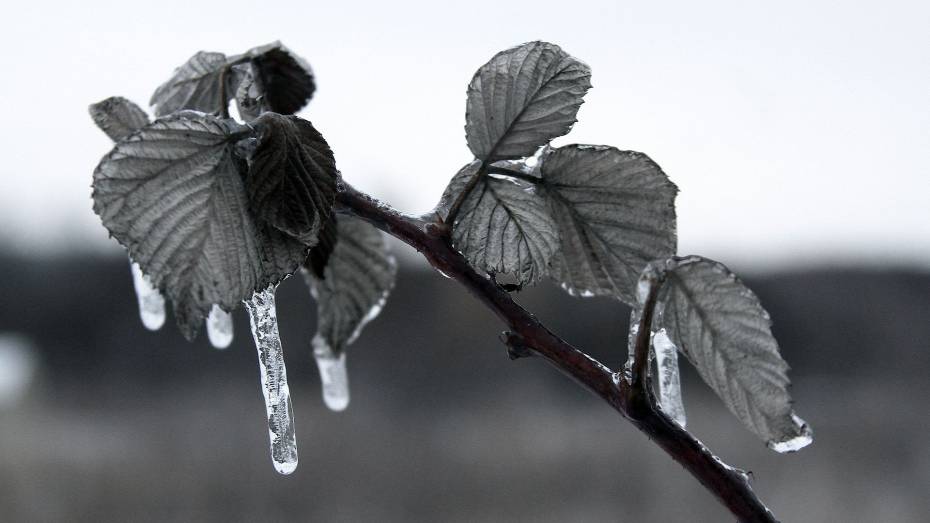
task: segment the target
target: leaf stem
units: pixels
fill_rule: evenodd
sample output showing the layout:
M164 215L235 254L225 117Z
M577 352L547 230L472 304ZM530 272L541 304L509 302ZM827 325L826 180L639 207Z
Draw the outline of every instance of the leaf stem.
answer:
M745 474L727 465L708 450L701 442L661 411L650 388L643 386L638 392L631 382L619 378L607 367L551 332L533 315L516 303L509 294L487 275L477 272L462 255L453 249L448 242L448 225L405 215L344 183L337 195L337 211L354 215L415 248L439 271L455 279L508 326L508 340L519 346L519 356L534 353L602 399L659 446L684 467L742 522L776 522L774 516L754 493ZM648 360L648 344L644 358L638 358L639 366ZM651 317L651 312L644 331L647 341Z
M652 326L658 293L662 283L660 279L652 277L648 277L640 282L647 284L647 291L640 315L634 347L633 360L631 367L631 382L632 390L635 395L644 397L649 384L649 352L651 341Z

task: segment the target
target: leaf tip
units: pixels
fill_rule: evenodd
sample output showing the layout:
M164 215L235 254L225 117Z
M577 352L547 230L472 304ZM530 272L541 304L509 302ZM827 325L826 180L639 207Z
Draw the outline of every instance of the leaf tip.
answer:
M796 434L786 439L779 440L775 439L767 441L767 447L776 452L781 453L789 453L796 452L810 445L813 441L813 430L805 421L792 412L791 415L791 420L794 425Z

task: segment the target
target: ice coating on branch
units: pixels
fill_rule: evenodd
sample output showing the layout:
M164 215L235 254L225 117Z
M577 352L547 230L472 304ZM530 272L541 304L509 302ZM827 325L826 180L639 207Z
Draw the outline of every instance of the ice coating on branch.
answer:
M264 393L269 430L271 453L275 468L280 474L290 474L297 468L298 460L293 411L289 391L282 347L276 317L274 289L273 285L262 291L254 293L251 299L244 302L250 318L251 328L258 354L261 380Z
M663 328L658 331L654 333L652 342L655 355L659 390L659 399L662 410L684 428L686 425L686 417L682 399L678 360L678 350Z
M209 340L213 347L220 349L226 349L231 343L234 336L232 316L231 313L225 311L217 305L214 304L206 321L206 328Z
M329 409L336 412L345 410L350 402L350 397L346 364L346 352L344 351L337 356L321 335L317 334L313 339L314 355L320 375L324 402Z
M143 274L140 266L130 260L134 286L137 297L140 318L144 326L149 330L155 331L159 329L163 326L166 317L165 308L165 299L156 288L152 285L149 277Z
M811 444L813 440L813 432L809 425L804 420L793 413L791 415L792 420L799 428L800 435L784 441L778 441L772 440L767 442L767 446L776 452L783 453L795 452Z

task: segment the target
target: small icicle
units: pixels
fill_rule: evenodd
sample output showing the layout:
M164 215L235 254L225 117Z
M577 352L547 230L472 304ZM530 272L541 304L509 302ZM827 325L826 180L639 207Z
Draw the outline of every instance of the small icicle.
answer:
M642 314L642 307L634 307L631 312L630 318L628 340L628 357L623 368L628 376L632 370L635 357L635 345L639 330L639 325Z
M206 328L209 340L213 347L220 349L224 349L230 346L234 336L232 315L218 306L214 304L206 321Z
M314 354L320 375L324 402L331 411L342 411L346 409L350 400L348 380L346 366L346 355L344 351L337 356L323 337L318 334L313 339Z
M134 286L136 292L140 318L144 326L149 330L155 331L160 329L163 325L166 317L165 308L165 299L151 283L150 278L143 274L140 266L130 260Z
M274 286L269 286L266 290L254 293L251 299L244 302L250 317L251 329L258 353L261 379L264 392L268 422L272 458L277 471L282 474L290 474L297 468L298 460L293 411L289 391L282 347L276 317Z
M664 328L653 334L653 347L656 360L659 389L659 399L662 410L684 428L686 424L686 416L682 400L677 348L668 336Z
M809 445L813 442L813 432L809 425L802 419L792 412L791 415L792 420L796 427L797 435L793 437L780 441L774 440L767 442L769 448L779 453L784 453L795 452Z

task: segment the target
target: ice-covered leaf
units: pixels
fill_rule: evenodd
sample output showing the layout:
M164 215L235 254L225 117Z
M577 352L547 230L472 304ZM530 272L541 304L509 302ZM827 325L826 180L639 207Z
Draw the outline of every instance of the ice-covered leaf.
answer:
M115 96L89 106L89 113L98 127L114 141L121 140L149 123L149 119L146 113L137 105L126 98Z
M294 116L284 116L269 112L262 115L253 123L259 134L255 150L249 157L249 175L247 179L247 186L251 211L259 218L277 229L298 239L309 246L316 245L319 232L322 226L332 218L337 174L332 151L318 131L308 122Z
M250 212L244 183L245 163L235 152L235 143L252 133L250 129L231 120L185 111L156 121L119 143L99 164L94 174L94 209L112 235L127 248L131 257L174 304L178 322L187 338L195 335L213 304L231 311L255 292L279 281L298 268L307 256L307 246L254 219Z
M467 89L466 136L469 147L476 157L489 163L498 160L531 156L537 149L556 137L566 134L576 120L577 112L590 85L590 68L555 45L538 41L521 45L499 53L477 71Z
M329 260L321 274L311 264L313 258L312 254L304 268L305 280L317 302L317 320L318 330L312 341L314 355L320 373L324 402L331 410L342 411L349 405L349 392L345 348L357 338L365 325L379 314L395 281L397 264L387 251L383 236L377 229L357 219L342 216L335 220L337 235Z
M666 280L660 293L655 328L664 328L670 339L697 369L700 375L744 424L777 451L797 450L811 442L811 432L808 426L793 413L789 392L788 365L781 359L777 342L771 332L771 319L753 292L722 264L695 255L656 263L645 269L664 271Z
M250 111L255 111L258 105L264 110L285 114L293 114L300 110L311 98L316 88L313 73L308 63L279 42L253 48L243 55L249 59L249 74L245 81L249 83L245 90L240 90L236 98L242 108L243 102Z
M545 200L537 194L537 186L532 182L514 177L492 174L479 178L464 200L452 226L453 245L474 265L493 274L506 274L514 276L521 285L533 283L546 274L550 260L558 248L558 230ZM452 180L446 190L437 212L444 216L448 213L448 202L454 201L474 177L480 174L479 162L473 162L461 170Z
M555 149L541 159L541 170L546 196L560 230L561 246L553 260L551 276L572 294L614 296L629 304L635 303L635 286L642 268L652 260L668 258L676 253L676 221L674 204L677 188L650 158L641 153L603 146L570 145Z
M156 116L162 116L186 109L219 114L225 109L225 103L235 95L234 75L230 74L227 58L223 53L200 51L181 66L177 68L171 78L156 89L149 103L153 106Z
M394 283L396 275L396 263L387 250L382 234L369 224L347 216L341 216L336 220L338 233L334 248L321 278L309 269L304 271L305 278L317 301L318 331L313 343L316 350L325 345L328 351L338 356L358 335L365 324L376 317L380 311Z

